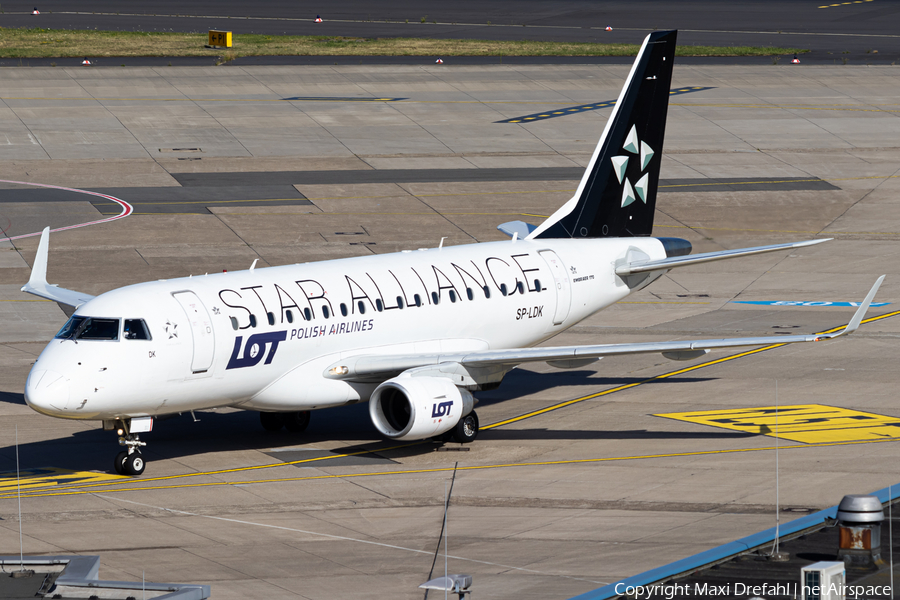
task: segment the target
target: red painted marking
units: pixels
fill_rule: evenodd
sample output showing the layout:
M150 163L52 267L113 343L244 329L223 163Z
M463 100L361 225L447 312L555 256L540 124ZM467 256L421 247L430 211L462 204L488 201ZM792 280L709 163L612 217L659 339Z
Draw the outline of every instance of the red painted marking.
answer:
M122 209L121 213L117 215L103 219L52 229L51 232L56 232L69 230L113 221L127 217L133 212L133 206L122 200L112 196L96 192L46 184L5 180L0 180L0 183L8 183L41 187L91 195L107 199L112 201L120 205ZM20 239L37 236L41 235L41 231L12 237L0 238L0 242Z

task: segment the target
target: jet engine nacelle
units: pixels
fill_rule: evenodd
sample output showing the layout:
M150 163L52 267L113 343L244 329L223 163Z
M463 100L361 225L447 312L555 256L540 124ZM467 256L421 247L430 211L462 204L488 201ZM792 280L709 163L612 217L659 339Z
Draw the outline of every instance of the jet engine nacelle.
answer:
M474 409L474 398L469 391L458 387L448 379L436 377L423 377L401 376L383 382L375 389L370 398L369 407L370 416L377 429L386 437L399 440L418 440L442 434L453 428L463 416L467 415Z

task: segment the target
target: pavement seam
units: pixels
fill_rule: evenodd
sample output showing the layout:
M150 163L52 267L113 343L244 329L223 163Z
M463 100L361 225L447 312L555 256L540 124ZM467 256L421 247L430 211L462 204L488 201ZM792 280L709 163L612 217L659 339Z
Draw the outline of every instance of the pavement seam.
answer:
M239 524L280 530L327 538L340 541L347 541L378 546L384 548L431 556L431 551L422 550L374 541L311 531L264 523L260 523L211 515L205 515L116 498L97 495L110 500L134 504L180 515L197 517ZM541 571L453 555L449 555L449 558L512 570L594 583L605 585L605 582Z

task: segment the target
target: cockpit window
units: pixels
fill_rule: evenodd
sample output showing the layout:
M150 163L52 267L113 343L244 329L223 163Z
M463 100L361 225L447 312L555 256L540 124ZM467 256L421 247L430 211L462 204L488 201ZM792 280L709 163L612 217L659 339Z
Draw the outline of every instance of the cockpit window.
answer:
M107 340L111 341L118 340L120 319L73 316L64 326L56 336L57 339L94 340Z
M84 324L79 329L76 334L76 339L95 340L117 340L119 332L119 319L98 318L88 318Z
M123 336L125 339L148 340L152 339L144 319L124 319Z
M72 316L55 336L56 339L74 339L76 333L81 325L88 318L79 316Z

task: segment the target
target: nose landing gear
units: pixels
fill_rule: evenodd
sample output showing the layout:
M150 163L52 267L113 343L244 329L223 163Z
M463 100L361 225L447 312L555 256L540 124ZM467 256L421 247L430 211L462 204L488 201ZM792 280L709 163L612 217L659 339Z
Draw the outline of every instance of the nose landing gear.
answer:
M117 455L114 463L114 467L117 473L123 475L137 476L143 473L145 468L145 462L139 450L135 449L132 454L128 454L128 451L122 451Z
M129 430L130 420L116 420L115 425L116 432L119 436L118 441L120 446L125 446L127 450L124 450L117 455L114 461L114 469L118 474L123 475L138 476L144 472L146 464L139 449L147 445L145 442L141 442L137 433L131 433Z

